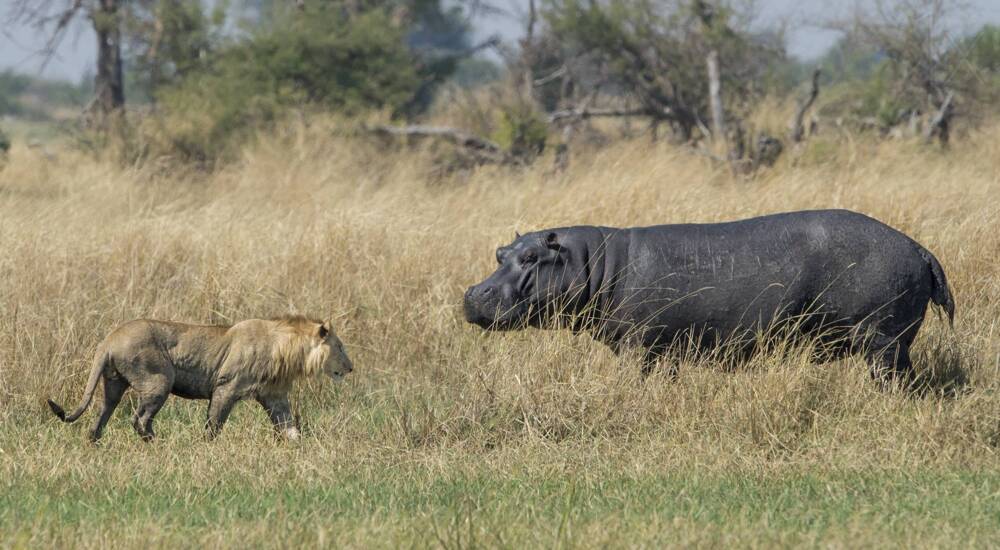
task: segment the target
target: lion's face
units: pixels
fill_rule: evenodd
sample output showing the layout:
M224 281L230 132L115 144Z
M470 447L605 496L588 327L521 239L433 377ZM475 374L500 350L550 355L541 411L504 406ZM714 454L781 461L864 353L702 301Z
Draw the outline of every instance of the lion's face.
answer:
M349 373L353 371L353 365L344 348L343 344L333 331L328 321L320 327L318 335L322 340L322 345L326 350L326 358L322 370L336 382L340 381Z

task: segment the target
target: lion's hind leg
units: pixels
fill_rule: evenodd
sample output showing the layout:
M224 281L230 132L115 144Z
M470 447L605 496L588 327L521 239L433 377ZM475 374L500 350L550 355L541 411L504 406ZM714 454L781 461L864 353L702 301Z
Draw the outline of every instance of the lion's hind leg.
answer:
M139 404L133 416L133 426L137 433L143 441L151 441L155 436L153 429L153 419L165 403L170 393L173 381L167 376L158 376L151 380L147 380L140 391L137 387L139 395Z
M215 388L209 404L208 417L206 424L207 438L211 440L217 437L231 412L233 407L242 397L235 389L226 385Z
M153 421L154 417L162 407L167 398L167 394L161 394L148 397L140 397L140 403L135 412L133 418L133 427L142 440L148 442L153 440L155 436L153 429Z
M123 378L117 376L112 378L104 377L103 406L90 433L89 438L91 442L96 442L102 437L103 430L114 411L120 402L124 393L129 386Z

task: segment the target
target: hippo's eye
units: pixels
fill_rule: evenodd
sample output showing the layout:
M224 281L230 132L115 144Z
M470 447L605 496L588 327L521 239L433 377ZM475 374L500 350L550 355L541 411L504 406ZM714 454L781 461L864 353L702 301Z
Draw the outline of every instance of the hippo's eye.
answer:
M525 266L533 264L537 261L537 257L536 253L532 251L529 251L522 255L520 259L520 263Z

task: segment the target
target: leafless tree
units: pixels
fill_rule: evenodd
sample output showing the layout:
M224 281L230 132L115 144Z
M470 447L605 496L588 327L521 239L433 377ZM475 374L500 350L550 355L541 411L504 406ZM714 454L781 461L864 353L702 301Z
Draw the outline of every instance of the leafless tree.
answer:
M125 96L122 58L121 7L120 0L63 0L54 2L43 0L15 0L7 13L6 21L8 25L30 25L46 36L45 44L38 53L42 60L43 67L51 60L77 18L85 18L90 22L96 34L98 46L98 55L95 80L95 95L88 107L86 114L92 117L99 126L105 127L107 122L123 110L125 103Z
M960 0L876 0L872 3L859 4L854 18L849 27L853 34L887 56L894 76L892 94L912 104L923 105L922 111L932 113L923 134L929 141L935 138L944 146L948 146L953 118L957 112L956 104L961 100L974 100L976 76L969 73L971 65L965 60L957 37L949 30L965 7Z
M665 122L674 130L677 141L695 152L730 165L735 173L744 174L773 163L784 149L781 141L765 134L744 132L741 119L759 95L754 85L784 53L777 36L750 33L746 15L740 16L723 0L668 0L659 4L637 1L612 5L603 0L530 0L523 15L524 33L516 48L498 47L507 65L511 92L537 112L543 113L551 134L559 135L554 157L554 170L561 171L568 167L571 143L588 120L601 117L641 117L650 121L651 129ZM467 132L449 129L412 128L394 130L391 135L435 137L469 149ZM480 161L509 163L507 157L480 154L478 145L473 146ZM725 152L720 155L697 144L702 137L711 139ZM813 100L802 108L803 116Z

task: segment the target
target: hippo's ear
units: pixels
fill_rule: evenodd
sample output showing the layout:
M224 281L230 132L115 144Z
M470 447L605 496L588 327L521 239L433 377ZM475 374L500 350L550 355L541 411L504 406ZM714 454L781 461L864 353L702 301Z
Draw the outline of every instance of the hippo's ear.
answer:
M558 236L555 232L551 232L546 235L544 240L545 246L550 249L557 250L563 249L559 242Z
M519 232L515 231L515 240L521 238L521 234Z

